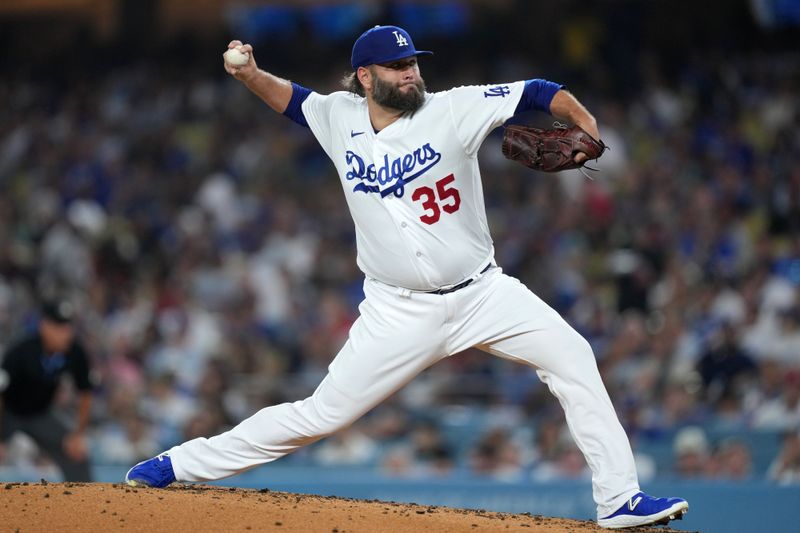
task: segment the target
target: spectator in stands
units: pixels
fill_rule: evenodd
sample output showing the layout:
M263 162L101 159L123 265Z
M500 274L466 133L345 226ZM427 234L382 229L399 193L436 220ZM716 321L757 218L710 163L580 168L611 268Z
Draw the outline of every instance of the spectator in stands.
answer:
M786 373L781 394L776 398L767 401L758 407L753 414L753 426L757 428L781 430L789 430L800 426L800 369L793 369Z
M673 443L674 463L674 471L677 476L683 478L701 478L706 476L708 472L710 456L710 445L705 433L700 427L694 426L690 426L679 431L676 435Z
M334 435L324 441L312 450L312 455L316 463L326 466L364 466L369 464L377 457L378 449L378 444L358 428L351 427Z
M713 477L727 481L746 481L752 478L753 471L752 458L750 449L746 443L739 439L728 439L721 442L715 451L710 462L714 469L708 472L709 477Z
M410 436L415 460L433 474L440 476L449 474L453 467L454 452L451 447L446 441L438 426L429 420L415 425Z
M385 471L391 475L409 477L445 477L451 474L455 466L455 451L446 441L439 428L433 422L423 421L416 424L411 430L409 439L390 448L383 458L382 465Z
M555 461L558 454L563 433L565 432L565 422L562 416L555 415L543 417L536 426L535 443L535 453L534 460L540 462Z
M587 480L591 479L591 473L584 459L582 454L570 437L568 436L561 439L554 459L537 464L531 472L531 478L538 482L565 480Z
M500 480L511 480L518 479L522 473L521 454L516 444L512 441L508 432L504 429L492 429L482 437L470 452L470 460L471 470L476 474Z
M156 437L155 426L151 425L147 419L139 413L131 412L119 420L102 426L93 436L92 457L97 463L111 465L122 465L143 460L157 452L160 445Z
M796 484L800 484L800 430L796 429L784 434L781 450L768 469L767 476L770 480L774 481L781 485Z
M732 388L736 388L739 382L757 377L757 367L751 358L739 347L736 328L729 322L725 322L714 337L712 344L698 362L697 370L701 375L707 398L714 403Z

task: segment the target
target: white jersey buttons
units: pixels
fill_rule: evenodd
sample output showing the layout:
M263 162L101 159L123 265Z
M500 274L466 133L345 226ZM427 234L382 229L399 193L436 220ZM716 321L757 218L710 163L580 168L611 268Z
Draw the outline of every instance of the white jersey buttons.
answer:
M400 226L403 228L406 228L407 227L407 223L405 222L401 222Z

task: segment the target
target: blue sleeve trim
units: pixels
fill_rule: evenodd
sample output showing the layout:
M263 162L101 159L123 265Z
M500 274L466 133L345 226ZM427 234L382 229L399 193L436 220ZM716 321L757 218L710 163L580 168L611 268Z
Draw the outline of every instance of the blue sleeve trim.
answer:
M293 82L292 83L293 92L289 103L283 114L298 124L305 127L309 127L308 123L302 111L302 104L308 97L312 91Z
M532 79L526 81L523 93L515 111L515 114L523 111L534 110L550 113L550 104L556 93L564 87L563 85L542 79Z

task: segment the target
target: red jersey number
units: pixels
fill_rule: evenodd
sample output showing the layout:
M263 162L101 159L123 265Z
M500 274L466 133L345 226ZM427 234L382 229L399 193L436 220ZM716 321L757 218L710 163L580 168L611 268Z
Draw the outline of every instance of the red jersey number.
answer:
M439 221L442 209L449 214L454 213L459 210L461 202L459 191L454 187L447 187L455 181L455 175L451 174L436 182L436 191L427 186L423 186L415 190L412 195L412 200L416 202L422 200L422 206L425 212L420 218L423 223L431 225ZM437 192L439 201L437 203Z

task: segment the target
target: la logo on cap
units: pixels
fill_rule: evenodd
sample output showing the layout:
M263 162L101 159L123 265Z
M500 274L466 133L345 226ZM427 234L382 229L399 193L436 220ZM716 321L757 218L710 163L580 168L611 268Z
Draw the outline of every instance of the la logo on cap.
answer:
M397 40L397 45L400 46L408 46L408 40L401 34L397 31L396 30L392 32L395 36Z
M351 65L354 70L374 64L382 64L414 56L433 54L429 51L416 50L413 40L407 31L397 26L376 26L364 32L354 43L351 58Z

